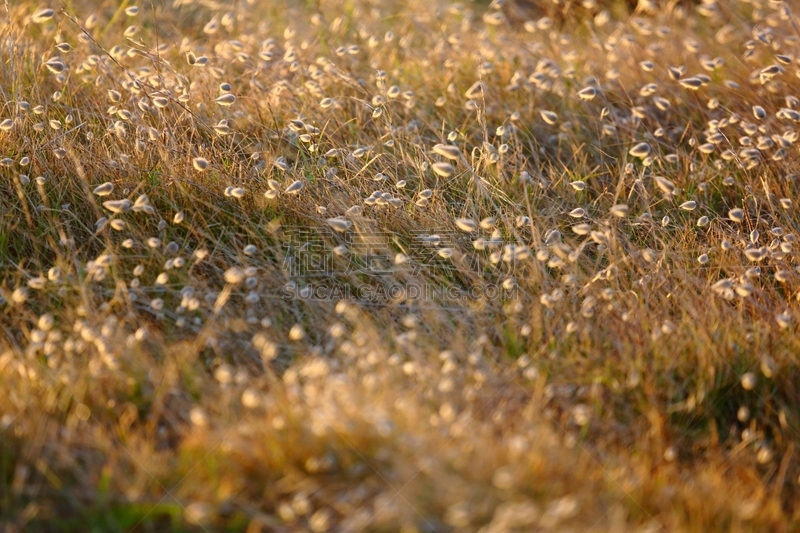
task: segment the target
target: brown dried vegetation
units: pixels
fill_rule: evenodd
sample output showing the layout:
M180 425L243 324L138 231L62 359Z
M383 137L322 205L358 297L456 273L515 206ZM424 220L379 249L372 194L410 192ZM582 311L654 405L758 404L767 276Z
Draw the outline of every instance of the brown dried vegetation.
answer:
M74 2L56 8L9 1L0 22L0 521L7 531L528 531L797 531L800 429L797 318L800 281L795 257L798 148L800 35L788 2L757 0L687 4L640 2L630 13L618 3L581 2L585 14L569 19L563 7L514 22L506 5L326 0L317 7L293 2Z

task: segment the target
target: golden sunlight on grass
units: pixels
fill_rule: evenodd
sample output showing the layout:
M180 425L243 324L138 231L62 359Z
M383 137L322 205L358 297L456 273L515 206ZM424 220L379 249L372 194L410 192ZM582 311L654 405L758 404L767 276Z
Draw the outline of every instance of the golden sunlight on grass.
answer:
M6 2L0 9L0 523L5 531L550 532L791 532L800 530L800 464L799 271L794 246L800 227L797 215L800 32L790 2L755 0L686 2L534 1L453 4L438 0L352 0L244 2L71 0L63 3Z

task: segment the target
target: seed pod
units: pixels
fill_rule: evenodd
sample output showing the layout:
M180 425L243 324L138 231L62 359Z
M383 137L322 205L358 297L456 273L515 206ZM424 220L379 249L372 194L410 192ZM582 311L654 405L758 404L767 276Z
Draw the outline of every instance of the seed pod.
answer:
M596 96L597 92L594 87L586 87L578 92L578 96L582 99L587 101L592 100Z
M114 184L110 182L106 182L99 186L94 189L93 193L98 196L107 196L109 195L114 191Z
M642 142L637 144L629 150L629 154L640 159L644 159L646 157L650 154L651 148L649 144L645 142Z
M540 111L540 115L545 122L550 125L555 125L558 121L558 115L551 111L544 110Z
M234 285L241 283L245 277L244 271L239 267L230 267L224 274L224 278L225 282Z
M741 378L741 384L744 389L748 391L753 390L757 383L757 378L755 374L751 372L746 372Z
M698 90L703 84L702 80L697 77L691 77L678 80L681 86L687 89L692 90Z
M195 169L202 172L203 171L207 170L209 166L209 162L204 158L200 157L197 157L193 159L193 165Z
M42 8L33 14L31 18L32 22L39 24L46 22L51 19L52 19L55 13L53 9L49 8Z
M487 88L485 82L479 81L473 84L465 93L465 97L469 99L476 99L482 97L485 93Z
M351 221L339 218L330 218L326 220L327 224L337 232L344 232L348 230L352 225Z
M303 187L303 182L299 180L296 180L286 188L284 192L287 194L297 194Z
M672 194L675 189L674 183L667 179L663 177L659 176L655 176L654 180L659 189L666 194Z
M456 147L451 145L437 144L433 147L433 151L438 154L451 160L458 160L461 156L461 151Z
M729 219L735 222L739 223L743 222L744 218L744 213L742 209L738 208L732 208L728 213Z
M471 219L460 218L455 221L459 229L463 231L468 233L476 231L477 225L475 221Z
M624 218L627 214L630 208L625 204L618 204L610 207L610 213L614 216L621 218Z
M104 207L113 213L125 213L131 209L131 202L125 198L121 200L115 200L103 202L103 207Z
M54 74L58 74L64 71L66 67L64 63L58 58L52 58L44 63L45 67Z
M216 103L221 106L230 106L236 101L236 97L231 93L227 93L222 95L215 99Z
M444 177L449 177L453 175L455 171L454 167L451 164L443 162L436 162L431 165L432 170L438 175Z

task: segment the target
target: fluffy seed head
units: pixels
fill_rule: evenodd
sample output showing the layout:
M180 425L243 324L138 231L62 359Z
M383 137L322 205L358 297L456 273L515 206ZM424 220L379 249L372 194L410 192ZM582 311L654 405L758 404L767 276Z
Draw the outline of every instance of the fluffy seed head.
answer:
M471 219L460 218L455 221L458 228L463 231L468 233L476 231L477 225L475 221Z
M443 162L436 162L431 165L432 170L438 175L444 177L449 177L453 175L455 171L454 167L451 164Z
M225 271L224 275L224 279L226 283L233 285L239 284L244 280L245 276L243 269L236 267L231 267Z
M209 162L205 158L199 157L195 157L193 160L193 167L198 171L203 171L207 170L209 166Z
M640 159L643 159L649 155L651 151L651 148L649 144L645 142L642 142L637 144L629 150L629 154Z
M230 106L236 101L236 97L231 93L227 93L222 95L215 99L216 103L221 106Z
M303 187L303 182L299 180L296 180L286 188L284 192L287 194L297 194Z
M691 77L687 78L679 79L679 84L686 89L693 90L698 90L703 85L703 81L697 77Z
M614 216L620 218L624 218L628 213L629 209L628 205L624 204L618 204L610 207L610 213Z
M451 160L456 160L460 158L461 154L460 150L456 147L451 145L437 144L433 147L433 151L438 154Z
M93 193L98 196L106 196L110 195L113 191L114 187L113 183L109 182L105 182L99 186L94 189Z
M132 205L128 199L124 199L120 200L114 200L103 202L103 207L104 207L113 213L124 213L130 210Z
M578 96L583 100L589 101L595 98L597 92L594 87L586 87L578 92Z
M339 218L330 218L326 220L327 224L336 231L340 232L344 232L348 230L352 225L351 221Z
M752 372L746 372L741 378L741 384L744 389L748 391L752 390L755 388L757 381L756 375Z
M558 115L551 111L544 110L540 111L540 115L545 122L550 125L555 125L558 121Z
M52 19L55 13L53 9L44 7L38 10L32 15L31 20L35 23L40 24Z

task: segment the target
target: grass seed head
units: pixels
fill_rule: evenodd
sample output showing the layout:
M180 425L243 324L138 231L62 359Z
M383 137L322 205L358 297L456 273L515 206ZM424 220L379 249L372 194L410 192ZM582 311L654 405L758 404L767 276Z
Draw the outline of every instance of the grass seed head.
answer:
M432 170L438 175L442 177L448 177L452 176L455 172L455 168L451 164L444 162L436 162L431 165Z
M473 232L477 230L477 225L475 221L471 219L462 218L458 218L455 222L457 226L460 230L468 233Z
M330 218L326 220L327 224L337 232L344 232L348 230L352 226L352 222L348 220L337 218Z
M640 159L643 159L649 155L651 151L651 148L649 144L645 142L641 142L632 147L629 151L630 155L631 155Z
M218 105L223 106L231 106L236 101L236 97L230 93L226 93L216 98L215 101Z
M451 160L456 160L460 159L461 155L460 150L456 147L451 145L437 144L433 146L433 151L438 154Z
M209 162L205 158L199 157L195 157L192 162L194 168L198 171L203 172L209 168Z
M37 24L41 24L46 22L52 19L55 15L55 11L48 7L43 7L36 11L31 17L31 21Z
M400 462L424 463L471 487L468 499L442 489L436 475L405 482L412 499L431 493L424 515L454 528L641 529L649 519L631 512L610 520L589 503L605 490L600 462L576 483L574 450L562 446L553 421L565 424L567 446L580 445L635 474L636 437L649 434L652 412L664 425L663 471L635 479L644 508L658 508L674 529L713 529L720 518L762 529L788 528L787 497L762 470L799 442L791 433L793 318L800 299L792 233L800 101L795 95L794 30L787 4L641 1L633 12L600 0L556 4L544 17L526 22L525 1L495 0L489 5L415 5L413 25L393 17L391 6L329 0L318 14L268 8L256 2L151 12L132 3L86 16L73 34L54 8L10 1L4 43L11 43L0 86L10 98L0 118L0 209L8 217L0 248L11 269L0 284L1 319L12 335L0 336L1 395L13 399L0 427L14 430L11 445L24 448L15 471L41 471L65 484L62 491L40 487L41 475L14 475L14 488L68 514L81 514L58 499L76 486L69 466L36 451L42 426L53 427L49 445L59 457L78 456L88 479L103 478L104 454L81 448L69 423L100 439L99 448L120 459L108 497L148 490L154 485L98 430L153 404L163 407L158 427L124 425L143 459L178 464L183 455L223 460L225 468L209 477L205 465L194 472L213 481L183 487L184 522L224 528L231 519L224 487L236 486L240 508L274 511L282 525L318 531L369 528L371 518L413 529L420 525L404 504L362 484L358 455L403 478ZM46 378L33 359L81 390L82 402L66 419L47 406ZM246 474L265 460L276 479L301 473L327 480L320 486L261 492ZM742 397L709 413L726 432L687 431L673 411L711 408L707 398L730 392ZM661 482L681 478L673 512L653 500ZM720 470L707 446L710 438L721 451L753 454ZM746 364L738 392L727 390L733 346ZM165 404L145 381L175 371ZM531 391L542 393L550 413L543 417L524 408ZM670 376L634 410L628 405L661 374ZM359 495L347 513L336 503L341 487ZM548 480L532 498L525 470ZM749 398L760 380L768 380L770 394ZM794 480L796 464L772 464ZM706 512L684 504L702 494ZM87 509L95 504L91 490L80 490ZM408 435L414 446L398 446L397 435Z
M543 110L539 112L543 121L550 125L554 125L558 123L558 115L551 111Z
M728 218L732 221L738 223L742 223L744 220L744 213L742 209L738 208L734 208L728 211Z
M299 192L303 187L303 182L299 180L297 180L292 183L285 189L284 193L289 194L298 194Z

